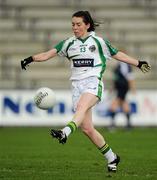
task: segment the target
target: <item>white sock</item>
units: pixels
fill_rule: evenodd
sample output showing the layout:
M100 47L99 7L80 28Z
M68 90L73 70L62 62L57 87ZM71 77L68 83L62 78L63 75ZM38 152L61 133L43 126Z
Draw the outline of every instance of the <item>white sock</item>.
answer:
M67 137L69 136L72 131L71 131L70 127L67 126L62 129L63 133L65 133Z
M112 149L108 149L110 150L103 155L106 157L106 158L108 162L109 163L115 160L116 156L113 152Z

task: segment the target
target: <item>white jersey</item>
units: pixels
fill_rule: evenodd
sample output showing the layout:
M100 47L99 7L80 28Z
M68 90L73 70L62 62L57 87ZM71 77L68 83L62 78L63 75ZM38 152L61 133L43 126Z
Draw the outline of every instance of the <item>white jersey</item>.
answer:
M58 55L66 57L71 61L71 69L72 71L70 80L78 80L86 78L93 76L95 76L101 79L106 67L106 60L110 58L118 52L118 50L112 47L109 41L105 41L102 37L96 36L94 32L91 32L88 37L84 38L86 39L77 38L74 36L65 40L64 40L59 43L54 47L57 51Z

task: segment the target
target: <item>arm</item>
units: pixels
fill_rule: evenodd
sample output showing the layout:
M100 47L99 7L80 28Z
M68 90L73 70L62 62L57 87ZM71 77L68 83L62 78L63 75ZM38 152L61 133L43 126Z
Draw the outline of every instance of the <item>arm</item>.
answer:
M38 62L46 61L51 58L55 57L57 54L57 50L56 49L52 49L46 52L40 53L32 56L33 61Z
M121 61L122 61L129 64L136 66L138 66L139 62L138 60L131 57L124 53L120 51L119 50L117 54L113 56L113 58L118 60Z
M21 68L25 70L26 70L26 66L31 63L34 62L39 62L46 61L51 58L55 57L57 54L57 50L54 48L50 50L49 51L37 54L29 57L21 61Z
M117 54L116 54L112 56L113 58L126 63L133 65L141 69L141 71L145 73L146 72L148 72L151 68L149 64L145 61L140 61L130 56L129 56L126 54L120 51L118 51Z

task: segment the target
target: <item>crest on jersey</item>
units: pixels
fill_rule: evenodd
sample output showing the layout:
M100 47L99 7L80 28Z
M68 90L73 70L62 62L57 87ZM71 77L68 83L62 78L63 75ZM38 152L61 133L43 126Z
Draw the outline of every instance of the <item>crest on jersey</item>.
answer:
M95 45L93 45L89 47L89 50L92 52L94 52L96 49Z

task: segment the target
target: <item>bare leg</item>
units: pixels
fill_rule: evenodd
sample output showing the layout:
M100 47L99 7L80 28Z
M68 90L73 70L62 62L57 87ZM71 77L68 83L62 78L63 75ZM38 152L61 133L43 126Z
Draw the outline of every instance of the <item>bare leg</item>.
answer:
M110 128L112 131L115 127L115 117L117 108L120 106L120 102L119 98L115 98L112 102L110 109L111 113L111 118L112 116L111 122L112 120L110 127Z
M98 102L98 97L97 97L94 95L89 93L86 93L82 94L82 95L77 105L77 109L75 114L72 120L73 121L74 121L77 126L77 127L81 125L81 124L85 118L88 111L90 109Z
M67 124L67 126L62 129L64 133L65 133L67 137L73 132L75 131L77 127L79 127L84 120L89 109L90 109L97 103L98 99L99 98L94 95L89 93L86 93L82 94L78 103L77 106L76 112L73 117L72 121Z
M130 108L128 102L124 101L122 103L122 107L123 111L126 115L127 121L127 126L126 124L127 128L131 128L130 119Z
M112 150L109 146L105 141L103 137L94 127L92 121L92 113L91 109L89 110L88 110L84 119L81 125L80 126L85 135L89 136L88 137L92 142L92 143L96 145L99 150L104 156L107 160L108 162L112 162L115 158L115 155Z
M103 137L94 127L92 121L92 112L93 111L89 110L88 111L86 114L86 116L83 121L80 127L82 131L83 131L85 135L87 135L92 142L98 147L100 148L101 147L105 144L105 141Z

